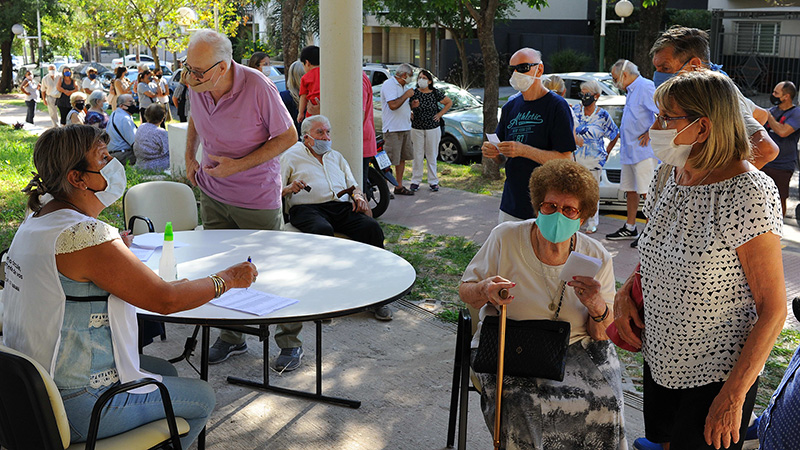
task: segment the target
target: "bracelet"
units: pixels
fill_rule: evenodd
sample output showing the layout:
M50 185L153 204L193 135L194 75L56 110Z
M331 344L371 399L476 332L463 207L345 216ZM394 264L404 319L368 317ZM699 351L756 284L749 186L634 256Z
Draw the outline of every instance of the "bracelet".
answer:
M603 314L599 316L589 316L596 322L602 322L607 318L609 313L609 308L606 304L606 308Z
M214 298L218 298L227 291L226 283L223 278L222 278L216 274L212 274L208 276L210 277L214 283L215 289L215 294Z

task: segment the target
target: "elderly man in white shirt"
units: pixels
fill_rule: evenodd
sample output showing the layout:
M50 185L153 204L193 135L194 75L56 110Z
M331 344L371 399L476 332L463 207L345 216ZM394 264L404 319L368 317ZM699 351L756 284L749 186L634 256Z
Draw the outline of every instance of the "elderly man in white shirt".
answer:
M369 206L355 179L347 162L341 153L331 149L330 122L325 116L316 115L304 119L301 128L302 140L291 147L281 155L280 164L284 187L282 193L288 208L290 224L304 232L332 236L337 232L357 241L383 248L384 234L378 222L370 216ZM391 311L386 305L373 310L378 320L391 320Z
M48 66L48 75L43 76L41 83L41 89L42 97L46 106L54 128L60 126L59 117L59 111L55 101L63 94L56 88L60 82L60 77L56 71L56 67L53 63Z

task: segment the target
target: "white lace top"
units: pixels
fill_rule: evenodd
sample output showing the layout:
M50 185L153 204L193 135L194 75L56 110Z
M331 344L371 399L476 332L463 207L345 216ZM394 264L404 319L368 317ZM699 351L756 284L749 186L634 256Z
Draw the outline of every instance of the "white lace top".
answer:
M56 254L64 254L74 252L120 238L118 230L110 225L95 219L90 219L78 223L64 230L58 237L56 241Z
M758 319L754 300L736 249L761 234L771 232L780 235L782 231L781 211L777 189L774 182L762 172L753 170L713 184L694 186L678 186L672 173L655 203L649 194L643 209L649 221L639 243L644 301L645 329L643 340L643 355L657 384L671 389L690 388L727 380L755 323ZM651 190L656 186L653 179Z

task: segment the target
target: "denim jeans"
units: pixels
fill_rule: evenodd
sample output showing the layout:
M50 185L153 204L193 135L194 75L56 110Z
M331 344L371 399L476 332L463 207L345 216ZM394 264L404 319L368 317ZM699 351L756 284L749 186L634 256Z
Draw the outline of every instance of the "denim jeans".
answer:
M215 394L210 385L203 380L177 377L177 371L167 361L142 355L140 364L143 370L163 375L163 382L169 391L175 416L184 418L190 424L190 431L181 441L183 448L187 448L195 440L206 423L215 406ZM122 393L114 397L104 409L101 418L98 437L103 438L119 434L156 420L164 419L165 415L159 390L146 394L130 394ZM61 392L71 430L71 443L84 442L87 437L91 413L97 399L107 388L101 389L84 388Z

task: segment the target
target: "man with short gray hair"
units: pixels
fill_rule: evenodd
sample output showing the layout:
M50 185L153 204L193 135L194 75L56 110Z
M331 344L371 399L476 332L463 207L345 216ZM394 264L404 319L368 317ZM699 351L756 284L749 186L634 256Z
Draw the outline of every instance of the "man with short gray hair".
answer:
M133 96L129 94L124 94L117 97L116 104L117 108L112 113L106 126L106 131L109 136L109 142L107 146L109 154L117 159L123 164L128 163L135 164L136 160L133 149L137 127L131 115L137 110Z
M637 248L639 235L635 222L639 204L639 196L645 196L655 172L658 162L650 145L649 130L655 120L655 116L658 112L653 99L655 88L653 82L640 75L637 66L631 61L620 59L611 68L611 73L615 86L622 91L628 91L620 127L620 158L622 167L620 189L626 192L627 214L627 221L618 231L605 235L608 240L634 239L630 247Z
M402 185L406 160L413 160L414 154L411 139L411 107L409 101L415 91L406 85L413 74L413 68L407 64L401 64L397 69L394 76L385 81L382 85L381 90L382 116L382 129L385 149L395 170L396 178L398 183L393 192L399 195L415 195L412 191Z
M42 78L41 87L41 93L44 103L47 107L50 118L54 127L58 127L60 125L59 118L59 111L55 101L63 94L56 88L60 83L60 77L56 71L56 66L53 64L48 64L48 74Z
M204 29L195 32L190 39L184 64L183 79L188 86L192 112L188 124L185 160L188 179L201 190L201 215L205 229L256 229L279 230L283 227L279 155L297 141L297 133L275 85L260 71L238 64L232 60L232 46L228 37L213 30ZM277 371L290 371L299 367L302 355L302 343L298 337L302 323L279 325L274 339L282 350L274 365ZM209 363L220 363L232 355L246 352L247 348L244 336L238 332L223 330L209 352ZM196 153L202 141L202 165L196 161Z

